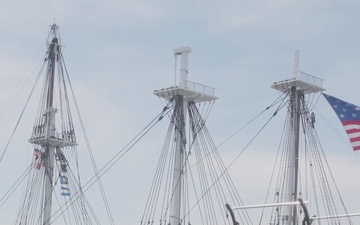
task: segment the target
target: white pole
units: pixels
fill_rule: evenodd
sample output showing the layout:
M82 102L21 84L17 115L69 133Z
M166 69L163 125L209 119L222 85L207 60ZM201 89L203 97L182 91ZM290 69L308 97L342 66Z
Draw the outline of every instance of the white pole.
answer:
M173 191L172 200L171 204L170 225L177 225L181 224L181 203L183 180L184 161L185 147L185 137L186 139L185 130L185 126L187 107L187 102L183 95L179 97L181 98L176 99L175 106L175 111L180 106L181 110L176 111L179 115L176 115L175 127L176 137L176 144L174 164L173 179ZM182 47L174 50L174 55L181 55L180 80L179 88L186 88L186 84L188 72L188 55L191 51L191 48L187 47Z
M53 185L54 165L55 151L55 147L50 145L49 141L47 141L45 148L46 159L44 163L45 174L44 205L43 224L46 225L50 225L51 223L52 196L53 190ZM46 139L50 140L48 139L55 136L55 114L57 110L54 108L49 108L47 111L46 116L47 120L46 131Z
M184 143L185 137L185 124L187 108L187 100L186 102L182 96L182 100L177 100L176 104L183 104L182 106L182 110L177 112L182 115L176 115L178 121L176 123L177 126L176 131L176 144L174 164L173 179L173 191L171 207L171 216L170 225L179 225L181 222L181 209L182 201L181 203L183 180L184 167L185 141ZM181 106L174 106L176 108Z
M336 218L351 217L360 216L360 213L355 213L351 214L347 214L335 215L329 216L315 217L315 216L310 219L312 220L318 220L327 219Z
M180 74L179 88L187 88L188 72L188 54L191 53L191 48L189 47L182 47L174 49L174 55L181 55Z
M295 50L294 55L294 77L300 79L300 74L299 65L300 67L299 62L300 64L299 59L300 59L299 56L300 58L299 53L300 55L299 50Z
M242 206L238 206L232 207L232 210L244 209L257 208L262 208L273 207L284 206L295 205L299 205L301 204L297 201L295 202L288 202L278 203L264 204L254 205ZM309 202L308 201L304 201L305 204Z
M53 108L53 99L55 70L59 44L56 35L56 29L58 28L55 24L51 26L54 33L54 37L50 45L49 50L50 70L48 82L47 104L46 115L46 142L44 147L45 149L45 159L44 163L45 175L44 182L45 180L44 195L44 201L43 205L44 209L43 220L43 225L50 225L51 223L52 198L53 188L54 164L55 152L55 146L51 145L50 139L55 137L55 114L57 111L57 109Z

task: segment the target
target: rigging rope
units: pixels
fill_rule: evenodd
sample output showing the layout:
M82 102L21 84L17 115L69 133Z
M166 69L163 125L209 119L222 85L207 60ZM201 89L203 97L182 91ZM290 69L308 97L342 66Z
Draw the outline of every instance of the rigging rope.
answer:
M66 66L63 57L61 53L60 56L61 57L63 62L64 62L64 68L66 73L67 81L68 81L75 107L80 123L85 140L87 148L88 151L90 156L91 162L93 166L96 177L97 175L96 179L98 182L99 188L105 205L106 211L110 221L110 224L114 225L115 224L107 199L101 180L99 176L99 172L96 165L92 151L90 144L83 121L81 115L75 96Z
M217 144L217 148L218 148L235 136L238 133L254 121L261 115L266 111L268 110L278 103L278 102L283 101L284 97L283 98L284 94L286 96L290 93L290 89L288 89L288 90L284 92L272 103L262 111L253 118L248 122L237 130L231 135L226 139L218 145Z
M336 203L339 200L344 211L347 215L347 210L344 203L332 173L331 171L323 149L319 141L316 131L313 126L308 105L307 105L304 96L301 99L301 106L300 110L301 120L305 141L305 172L307 172L307 166L310 165L311 183L314 193L316 210L318 216L325 212L328 215L335 215L339 213ZM282 138L282 142L279 144L284 144L283 155L279 168L280 173L277 180L276 191L274 198L275 202L283 201L285 192L284 185L287 181L288 176L285 169L288 165L288 157L291 143L290 140L291 132ZM275 224L280 222L283 215L283 207L272 208L270 223ZM302 184L301 186L302 179L301 174L302 170L299 170L299 190L298 195L302 197ZM288 128L290 132L292 129L290 122L291 120L289 112L284 126L291 126ZM340 224L341 219L333 218L328 219L333 224ZM324 204L326 211L320 211L320 203ZM320 202L316 193L320 190L322 202ZM266 204L271 184L271 182L270 183L265 201ZM350 218L346 218L349 224L353 224ZM306 191L309 184L305 183ZM302 213L301 208L297 213ZM275 166L272 170L274 175ZM307 182L307 178L305 175L305 182ZM263 208L262 218L265 210ZM307 150L311 150L308 155ZM315 98L313 95L312 97L313 101ZM275 160L278 161L278 155ZM261 218L260 223L261 225L262 220ZM271 179L272 180L273 175L272 174Z
M32 163L31 163L20 176L9 189L3 196L0 200L0 209L4 204L14 192L24 180L24 179L31 171Z
M20 115L18 121L17 121L8 141L0 157L0 165L2 161L5 154L14 135L19 124L26 109L32 95L35 89L36 85L39 80L40 76L41 78L41 73L39 73L35 81L35 83L32 89L31 90L29 97L28 97L26 102Z
M228 170L235 162L240 156L250 145L256 138L267 125L277 114L279 110L281 110L284 106L285 105L280 105L273 114L270 118L261 128L249 142L231 162L219 176L211 185L200 198L185 215L185 217L193 210L206 195L215 185L225 173L227 173Z
M30 61L29 64L25 70L25 71L21 73L24 74L17 83L17 84L11 93L8 98L5 102L4 110L2 114L1 112L0 121L1 121L4 116L11 107L23 90L30 80L37 70L40 65L43 64L46 54L42 57L42 59L32 72L30 73L29 77L25 82L23 86L21 87L19 91L13 99L11 101L11 96L13 96L13 95L18 88L25 75L30 68L30 65L34 62L32 61L36 58L40 51L42 47L41 47L45 41L46 40L48 40L49 35L50 37L50 31L48 34L48 37L43 40L39 45L36 52Z
M271 187L274 175L275 175L276 168L277 162L279 158L280 154L280 147L282 146L282 142L280 142L278 148L277 153L275 159L276 157L273 168L272 173L269 180L270 180L267 190L266 195L264 202L264 204L267 204L268 199L270 192ZM282 141L285 134L286 127L288 126L288 118L286 118L285 121L283 128L283 131L281 135L281 139ZM262 211L261 216L259 220L259 224L261 224L265 212L265 208L263 208ZM279 202L279 198L278 200L279 195L277 194L276 194L273 202ZM276 218L271 218L270 221L273 219L275 219ZM280 193L277 191L276 191L276 193ZM273 215L273 212L270 214ZM278 185L277 186L278 188ZM273 209L274 211L274 208Z
M161 121L163 117L167 115L169 113L170 105L171 101L170 100L168 106L163 109L161 113L160 113L147 125L127 144L114 156L99 170L97 174L96 174L85 183L82 188L81 193L79 192L74 193L74 195L69 199L73 202L69 203L72 204L79 198L88 190L94 185L97 180L97 177L101 177L121 159L127 152L131 150L133 146L141 140L157 123ZM53 213L53 219L52 223L56 221L61 215L62 214L58 215L60 211L60 209L65 207L66 210L69 206L62 206L62 207Z
M320 117L320 118L324 120L324 121L331 129L342 141L344 143L352 150L353 149L351 145L348 140L348 138L343 135L343 132L341 132L322 114L318 109L318 108L315 107L316 112Z

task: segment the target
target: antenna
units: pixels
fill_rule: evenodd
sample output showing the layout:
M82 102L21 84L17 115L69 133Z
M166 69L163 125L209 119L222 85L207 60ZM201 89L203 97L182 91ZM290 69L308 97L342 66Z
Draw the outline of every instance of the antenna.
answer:
M186 88L188 77L188 56L190 52L191 54L191 48L186 46L184 47L175 48L173 52L176 58L179 54L181 56L180 69L180 76L179 87L184 88Z
M176 84L177 82L177 55L179 54L174 54L174 60L175 58L174 67L174 86L178 85Z
M300 70L299 71L299 67L300 61L299 63L300 57L300 52L299 50L295 50L294 53L294 76L295 78L299 78Z

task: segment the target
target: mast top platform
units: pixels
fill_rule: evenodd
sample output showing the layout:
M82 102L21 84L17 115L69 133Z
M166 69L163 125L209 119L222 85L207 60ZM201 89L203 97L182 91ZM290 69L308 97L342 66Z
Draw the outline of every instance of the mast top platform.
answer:
M191 53L191 48L186 46L185 47L181 47L174 49L173 53L174 53L175 57L181 56L180 71L180 77L179 84L171 87L165 88L159 90L155 90L153 93L158 96L169 100L170 99L177 95L181 95L188 101L193 101L197 103L202 102L208 101L212 101L218 99L215 95L215 88L198 83L187 80L188 74L188 54Z
M300 90L305 94L313 93L322 92L326 90L323 86L323 84L324 80L315 76L305 73L299 70L299 50L296 50L294 56L294 74L292 78L276 82L275 82L270 86L273 88L277 90L282 92L286 92L290 88L294 86L299 90Z

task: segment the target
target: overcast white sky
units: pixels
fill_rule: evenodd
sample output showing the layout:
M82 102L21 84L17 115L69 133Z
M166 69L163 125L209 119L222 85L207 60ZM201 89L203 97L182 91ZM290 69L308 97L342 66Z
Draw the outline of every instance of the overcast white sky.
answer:
M355 0L335 1L313 0L293 1L284 0L262 1L212 1L162 1L126 0L80 1L58 0L46 1L0 0L0 111L5 108L7 99L17 93L31 75L46 49L45 41L50 24L56 19L65 47L63 52L94 153L100 167L121 148L156 115L163 109L156 96L152 94L153 90L173 85L174 75L174 59L172 52L175 47L187 45L192 47L189 64L189 79L216 87L219 98L208 120L208 126L216 143L220 143L272 102L279 94L269 87L273 82L288 78L293 74L293 51L300 48L301 60L301 70L325 79L327 93L359 105L360 57L359 39L360 2ZM165 136L168 121L164 121L131 152L103 177L103 183L107 191L116 223L124 225L139 223L159 152ZM277 148L280 132L274 132L270 129L279 129L281 124L271 124L263 138L262 145L254 146L251 152L231 170L234 179L239 180L239 192L247 204L260 203L250 198L258 195L253 190L262 192L257 200L262 200L265 195L267 179L262 179L261 166L271 166L271 152ZM335 176L340 181L339 186L346 193L344 197L349 203L349 212L360 212L358 205L360 178L356 171L360 169L358 156L343 143L335 144L336 135L323 123L318 120L319 136L325 138L323 146L329 147L330 159L336 169ZM34 119L38 100L34 99L15 136L4 163L0 164L0 175L12 173L19 174L23 169L32 146L26 142L30 136ZM0 123L0 150L4 148L29 93L29 86L22 93ZM239 134L220 149L227 163L234 157L248 139L244 138ZM322 97L319 101L319 110L344 134L335 115ZM0 211L0 223L5 224L13 221L16 216L16 210ZM261 162L251 177L244 170L250 166L245 164L255 158L261 158ZM1 181L0 195L7 190L7 182ZM254 133L262 126L263 120L251 129ZM96 189L89 194L96 195ZM80 142L80 148L86 144Z

